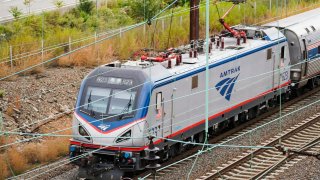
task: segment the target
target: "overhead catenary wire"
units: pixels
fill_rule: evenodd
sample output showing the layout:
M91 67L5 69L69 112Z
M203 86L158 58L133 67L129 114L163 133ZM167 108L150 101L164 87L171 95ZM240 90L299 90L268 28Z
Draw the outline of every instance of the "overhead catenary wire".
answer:
M286 68L285 66L284 68Z
M26 139L18 141L13 142L9 144L7 144L0 146L0 148L8 147L9 146L24 142L27 142L34 139L41 138L39 137L34 137L32 138ZM197 92L199 93L195 93L188 95L182 96L174 99L165 101L164 103L168 103L177 99L181 99L192 95L201 93L201 92ZM95 120L96 121L89 122L89 124L96 122L102 121L109 118L116 117L122 114L115 114L117 115L110 116L106 118L103 118ZM78 125L74 126L59 130L50 133L52 134L62 132L70 129L74 127L78 127ZM155 106L157 104L154 104L143 107L131 111L134 111L132 112L144 109ZM99 99L95 101L98 101L102 99ZM88 104L85 104L81 106L84 106ZM131 88L135 88L137 87L133 87ZM203 94L204 91L202 91ZM120 93L122 92L117 92ZM251 76L250 78L252 78ZM243 80L245 80L244 78ZM211 89L213 89L212 87ZM94 103L93 101L92 103Z
M25 97L21 99L27 99ZM305 7L308 8L310 7ZM29 95L28 97L30 97ZM319 4L320 4L320 3L319 2ZM298 10L297 9L297 11L298 11ZM261 22L260 21L260 23L261 23ZM58 87L57 86L57 88L58 88ZM19 101L20 101L20 100L19 99ZM15 102L16 102L16 101L15 100ZM2 107L3 107L3 106L2 105Z
M157 19L156 17L155 19ZM120 29L121 29L121 28L120 27ZM120 33L121 33L121 32L120 31ZM81 47L80 46L80 48L81 48ZM0 61L0 63L1 63L1 62ZM0 80L1 80L1 79L0 78Z
M268 122L248 131L244 132L241 134L231 138L227 140L220 144L218 145L229 143L227 142L231 142L243 136L251 133L257 130L258 129L262 128L266 126L279 120L279 117L275 119ZM295 110L286 114L281 117L283 118L292 115L298 112L314 105L320 103L320 100L318 100L316 101L311 103ZM171 164L167 166L161 168L156 171L159 171L169 167L174 166L174 165L186 160L187 160L196 156L196 154L195 154L188 157L177 162ZM202 153L206 152L211 151L215 148L217 148L214 146L212 147L210 147L202 152L200 153ZM150 175L146 175L146 176L142 178L144 179L146 178Z
M32 56L43 53L42 52L42 48L40 48L40 49L32 51L19 54L13 56L11 57L16 57L12 60L16 60ZM45 47L44 50L45 52L59 48L61 48L69 45L69 42L66 42L55 45L52 45L48 47ZM73 44L77 43L91 39L96 39L95 34L93 35L91 35L88 37L77 39L76 41L72 41L71 44ZM114 33L114 31L119 31L121 28L113 30L112 30L99 34L97 34L98 37L101 36L111 33ZM190 11L186 8L183 9L178 11L173 14L182 14L184 12ZM4 61L2 60L9 59L11 58L9 57L7 57L0 60L0 64L10 62L10 60ZM173 15L167 15L156 18L155 19L155 20L167 18L170 16L174 15L172 14ZM203 3L196 7L192 7L193 9L197 9L206 4L204 3ZM17 57L15 56L19 56L21 55L25 55L27 56ZM311 7L306 7L303 9L309 8ZM292 13L291 11L290 15ZM282 16L277 16L280 17ZM296 12L295 10L294 12ZM272 17L271 19L273 19ZM267 19L266 21L268 21ZM34 42L33 44L35 44Z

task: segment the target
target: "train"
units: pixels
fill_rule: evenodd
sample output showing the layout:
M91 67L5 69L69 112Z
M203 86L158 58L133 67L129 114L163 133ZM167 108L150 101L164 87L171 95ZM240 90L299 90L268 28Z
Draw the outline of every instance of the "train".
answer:
M147 51L136 60L130 60L123 62L117 61L97 67L84 78L81 84L76 102L73 120L72 138L70 142L70 157L73 163L79 166L79 177L90 179L111 179L124 174L145 170L148 163L146 150L150 142L150 135L154 138L152 142L158 149L159 161L164 161L182 152L187 146L183 142L205 142L205 112L206 56L204 52L206 44L204 40L195 40L186 45L153 54ZM229 27L221 19L220 21L227 29L228 33L210 36L208 68L209 74L208 106L209 112L209 135L213 135L226 127L255 118L261 112L275 106L279 100L288 98L292 95L302 93L304 88L312 88L320 84L319 78L320 70L320 8L259 26L240 25Z

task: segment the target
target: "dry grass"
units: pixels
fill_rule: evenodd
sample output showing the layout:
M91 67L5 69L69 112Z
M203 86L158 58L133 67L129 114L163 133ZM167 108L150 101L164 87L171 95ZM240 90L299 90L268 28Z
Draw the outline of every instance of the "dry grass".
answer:
M13 107L13 105L11 104L9 104L6 110L6 113L8 116L12 116L14 112Z
M5 178L9 176L9 170L7 166L7 164L5 158L5 157L0 155L0 180L4 180Z
M14 147L7 150L7 153L10 165L15 174L19 174L25 171L29 167L27 163L27 161L20 150L17 149L19 148Z
M21 102L20 95L16 95L14 99L14 103L13 103L16 109L20 110L21 108Z
M24 144L20 147L12 147L8 149L0 155L0 180L4 179L10 175L9 171L9 167L4 158L7 156L10 165L15 174L20 174L27 170L32 168L36 165L41 164L45 164L52 161L56 160L60 157L66 156L68 154L69 142L68 138L56 138L52 139L48 139L41 143L31 142L33 143Z

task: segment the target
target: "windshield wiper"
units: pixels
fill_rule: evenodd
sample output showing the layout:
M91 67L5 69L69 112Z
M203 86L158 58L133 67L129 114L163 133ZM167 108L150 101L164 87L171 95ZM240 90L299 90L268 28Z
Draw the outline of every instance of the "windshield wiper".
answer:
M88 111L90 112L90 116L93 116L94 118L95 114L92 108L89 109L89 107L91 103L92 99L91 100L92 95L92 91L91 89L87 102L88 102L87 107Z
M122 119L125 117L128 117L123 115L126 115L124 113L128 112L130 107L132 106L132 95L131 93L129 101L128 102L128 103L121 112L121 116L120 114L119 118Z

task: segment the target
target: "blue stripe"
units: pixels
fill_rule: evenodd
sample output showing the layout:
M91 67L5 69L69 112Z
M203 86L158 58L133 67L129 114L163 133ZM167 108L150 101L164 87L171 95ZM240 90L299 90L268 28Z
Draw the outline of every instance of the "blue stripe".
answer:
M209 69L225 64L229 62L237 60L241 58L255 53L271 47L287 41L286 37L282 39L274 42L264 46L254 49L250 51L235 55L235 56L222 60L218 62L213 62L213 63L209 65ZM206 67L204 66L189 72L178 76L172 77L170 77L166 79L161 81L157 81L155 85L154 89L160 87L174 82L191 76L197 74L206 70Z

